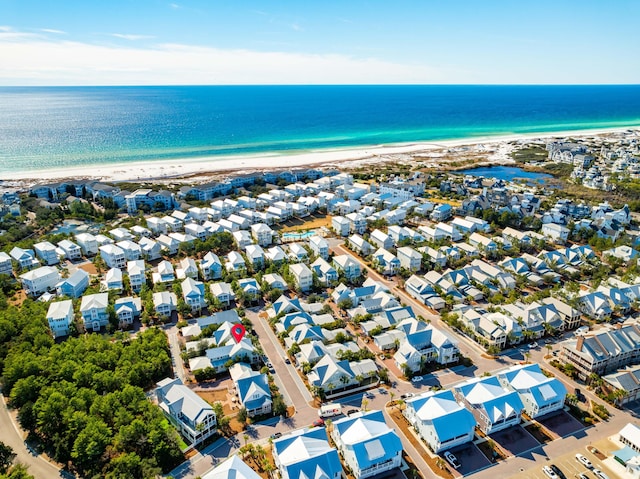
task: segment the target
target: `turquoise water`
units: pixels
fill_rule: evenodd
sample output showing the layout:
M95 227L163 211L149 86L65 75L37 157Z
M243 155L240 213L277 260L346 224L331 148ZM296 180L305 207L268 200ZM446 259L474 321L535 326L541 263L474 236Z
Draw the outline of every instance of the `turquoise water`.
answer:
M535 172L528 172L519 167L497 166L492 166L490 167L481 167L457 171L458 174L470 175L478 177L498 179L507 181L520 180L525 180L529 182L543 182L554 177L548 174Z
M475 137L481 136L640 125L640 86L196 86L168 87L38 87L0 88L0 174L91 165L179 158L192 158L239 154L281 153Z
M309 232L301 233L292 233L288 232L282 234L282 239L285 240L301 240L315 235L316 233L313 231L307 231Z

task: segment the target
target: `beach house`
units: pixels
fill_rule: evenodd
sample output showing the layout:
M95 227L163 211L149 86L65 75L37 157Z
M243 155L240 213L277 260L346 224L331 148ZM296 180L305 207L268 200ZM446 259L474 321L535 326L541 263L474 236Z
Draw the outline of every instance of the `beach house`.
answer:
M51 332L54 338L69 335L71 326L74 317L72 300L65 300L51 303L46 316Z

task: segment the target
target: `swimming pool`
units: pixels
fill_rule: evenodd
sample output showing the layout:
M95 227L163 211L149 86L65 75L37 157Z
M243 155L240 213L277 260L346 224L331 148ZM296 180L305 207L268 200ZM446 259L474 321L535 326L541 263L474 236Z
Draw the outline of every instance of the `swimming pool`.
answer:
M300 233L293 233L289 232L285 233L282 234L282 240L285 241L292 241L305 239L312 236L316 235L315 231L306 231L308 232Z

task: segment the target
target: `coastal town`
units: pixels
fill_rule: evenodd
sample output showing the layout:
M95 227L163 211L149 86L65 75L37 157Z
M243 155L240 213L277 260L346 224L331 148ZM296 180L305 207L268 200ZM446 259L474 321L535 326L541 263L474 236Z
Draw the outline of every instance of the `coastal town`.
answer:
M8 181L0 185L0 360L4 401L0 425L18 458L34 477L136 477L281 479L519 477L640 478L640 239L639 216L640 135L631 130L601 136L520 140L496 146L454 147L367 162L224 174L198 181L191 178L120 182L74 179L29 184ZM491 162L492 154L509 160L480 177L473 168Z

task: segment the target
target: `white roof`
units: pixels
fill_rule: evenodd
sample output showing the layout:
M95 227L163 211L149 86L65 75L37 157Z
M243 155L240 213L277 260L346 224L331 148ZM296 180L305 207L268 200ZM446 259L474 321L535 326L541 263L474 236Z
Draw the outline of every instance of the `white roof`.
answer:
M306 436L300 436L290 443L288 447L281 452L278 456L279 460L282 465L287 465L294 464L306 459L319 456L324 454L332 449L329 445L327 441Z
M73 310L72 300L67 300L63 301L55 302L50 304L47 314L47 318L54 319L64 318L68 316Z
M357 418L350 427L341 434L341 439L344 444L357 444L369 439L374 438L387 433L389 431L389 427L384 423L377 421L364 418Z
M246 464L236 455L234 455L229 458L213 469L201 476L202 479L260 479L261 477Z
M631 423L629 423L623 427L619 434L620 436L625 438L632 444L637 448L640 447L640 427Z

